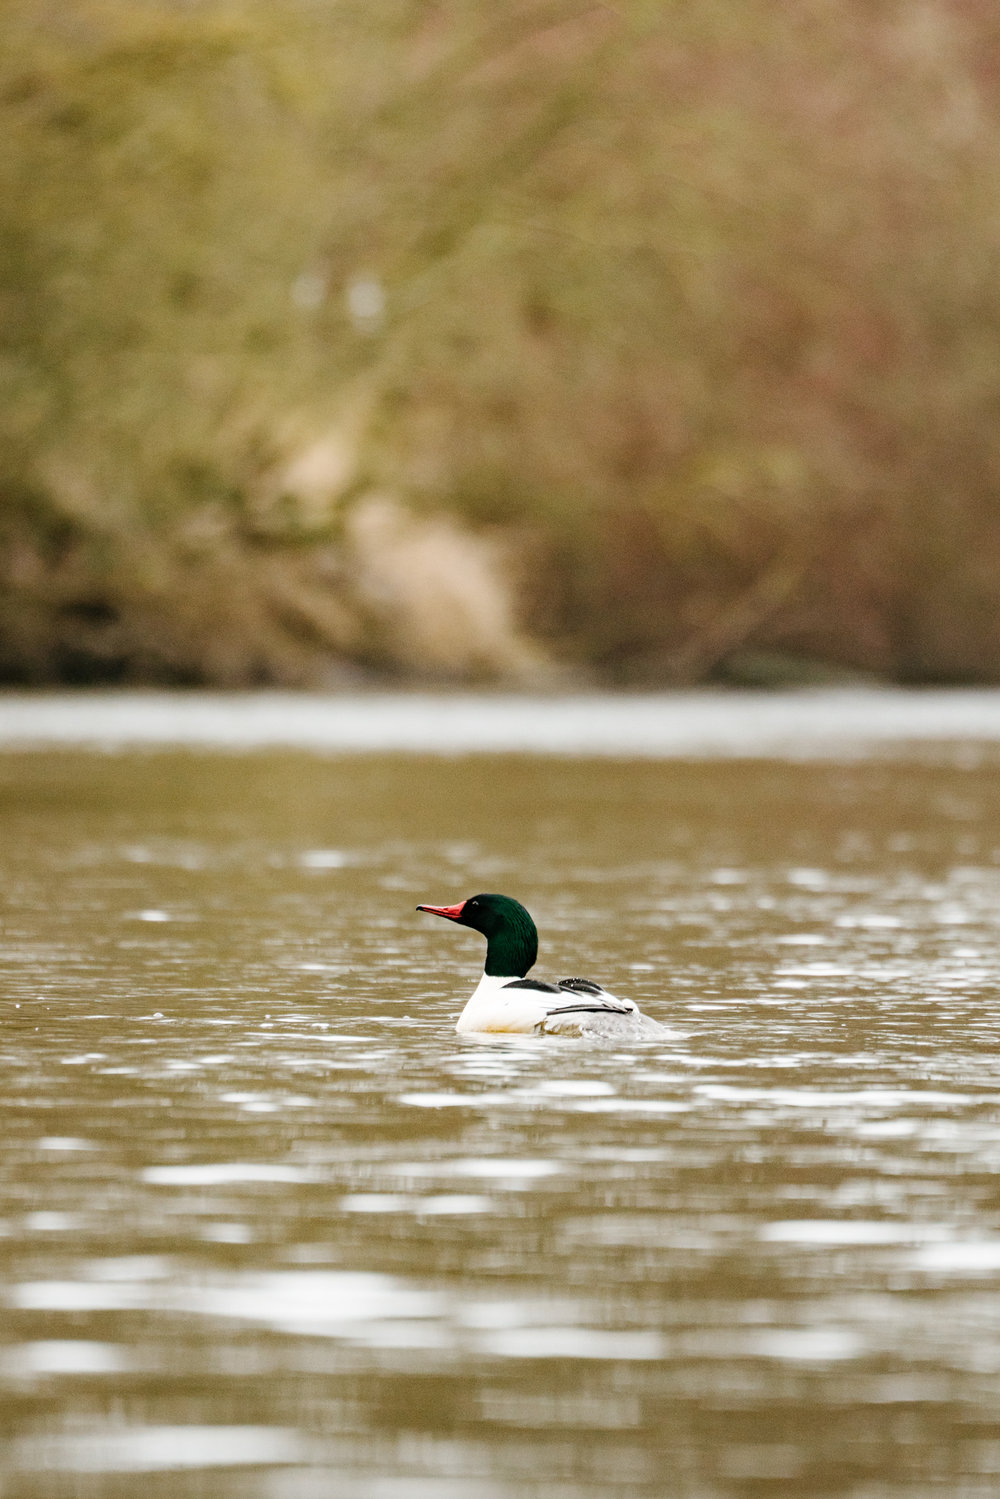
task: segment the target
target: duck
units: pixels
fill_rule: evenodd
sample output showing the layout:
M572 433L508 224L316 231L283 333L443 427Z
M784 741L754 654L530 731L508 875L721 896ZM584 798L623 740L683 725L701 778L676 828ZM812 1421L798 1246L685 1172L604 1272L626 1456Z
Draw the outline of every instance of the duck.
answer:
M554 983L526 977L536 960L538 948L537 928L527 909L517 899L498 893L482 893L450 905L420 904L416 909L476 930L486 937L487 947L483 976L458 1018L456 1029L459 1033L496 1034L572 1035L629 1039L649 1039L670 1034L666 1028L642 1013L632 1000L620 998L590 979L568 978Z

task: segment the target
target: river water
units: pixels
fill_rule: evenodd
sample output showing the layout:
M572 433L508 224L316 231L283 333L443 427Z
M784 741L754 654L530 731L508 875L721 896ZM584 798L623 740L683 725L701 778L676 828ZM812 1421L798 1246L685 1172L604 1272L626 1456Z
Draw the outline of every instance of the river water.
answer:
M337 741L335 702L140 698L66 698L0 699L0 1258L0 1493L4 1499L618 1499L809 1499L994 1499L1000 1491L1000 1014L1000 699L820 694L803 699L699 698L654 700L591 702L574 735L555 728L558 706L461 699L422 699L372 700L384 717L362 745ZM453 1023L482 966L481 938L414 912L486 889L518 895L541 927L540 976L596 976L670 1028L665 1040L619 1047L562 1039L460 1040ZM296 746L296 712L329 723Z

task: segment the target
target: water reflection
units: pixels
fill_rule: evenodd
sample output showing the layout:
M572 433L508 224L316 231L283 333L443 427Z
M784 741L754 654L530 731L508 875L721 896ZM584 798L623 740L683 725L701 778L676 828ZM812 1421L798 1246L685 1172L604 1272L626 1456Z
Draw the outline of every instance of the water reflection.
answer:
M406 692L348 694L129 692L5 694L0 715L0 746L120 748L179 746L229 750L292 748L334 753L400 752L431 754L504 753L638 757L763 756L849 759L886 745L952 742L954 763L968 770L980 765L989 746L1000 742L1000 692L988 689L905 690L882 687L846 687L781 693L771 691L546 695Z
M4 1067L0 1354L4 1499L204 1494L265 1499L655 1495L991 1495L997 1482L995 1424L1000 1382L1000 1127L994 967L1000 932L1000 780L988 746L964 768L950 756L838 764L361 759L7 755L0 758L0 1058ZM666 1039L622 1048L534 1037L464 1042L452 1030L476 959L442 950L411 909L425 891L494 885L515 889L540 916L549 969L600 973L670 1028Z

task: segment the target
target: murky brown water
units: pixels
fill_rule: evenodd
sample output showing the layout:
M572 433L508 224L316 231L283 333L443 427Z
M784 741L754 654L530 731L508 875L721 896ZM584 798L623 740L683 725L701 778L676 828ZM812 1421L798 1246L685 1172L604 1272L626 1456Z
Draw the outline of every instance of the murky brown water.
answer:
M10 753L0 756L0 1061L3 1067L0 1356L2 1499L189 1499L546 1499L848 1495L855 1499L994 1496L1000 1491L1000 759L988 748L976 755L927 750L838 765L542 759ZM417 900L450 901L486 888L521 897L541 926L540 974L592 973L672 1027L671 1040L617 1051L566 1040L459 1041L452 1024L482 965L480 938L415 914Z

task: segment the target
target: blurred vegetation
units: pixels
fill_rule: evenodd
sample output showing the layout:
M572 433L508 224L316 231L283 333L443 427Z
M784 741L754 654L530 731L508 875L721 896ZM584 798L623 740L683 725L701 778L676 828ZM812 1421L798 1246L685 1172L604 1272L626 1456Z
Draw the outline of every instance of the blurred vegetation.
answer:
M1000 11L991 0L620 0L509 0L501 6L407 0L6 0L0 54L0 680L323 683L346 669L537 679L548 663L613 681L782 680L847 668L907 681L1000 680Z

